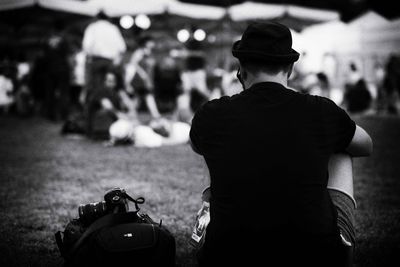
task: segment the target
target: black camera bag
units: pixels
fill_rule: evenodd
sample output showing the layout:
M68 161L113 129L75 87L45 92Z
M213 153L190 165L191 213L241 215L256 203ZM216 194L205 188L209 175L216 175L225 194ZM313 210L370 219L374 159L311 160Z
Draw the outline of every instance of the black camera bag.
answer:
M148 216L135 212L117 213L108 214L98 219L90 225L73 245L72 247L66 247L59 232L55 236L62 255L65 260L65 267L80 266L117 266L120 264L124 264L128 266L175 266L175 256L176 248L174 236L163 226L153 222Z

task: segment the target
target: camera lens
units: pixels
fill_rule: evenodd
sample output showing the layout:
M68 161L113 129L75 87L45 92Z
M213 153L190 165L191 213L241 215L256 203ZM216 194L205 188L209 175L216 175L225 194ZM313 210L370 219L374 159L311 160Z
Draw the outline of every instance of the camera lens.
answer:
M107 209L105 200L100 202L92 203L84 205L80 205L78 209L78 212L80 220L86 225L88 225L95 221L97 219L101 217L105 214Z

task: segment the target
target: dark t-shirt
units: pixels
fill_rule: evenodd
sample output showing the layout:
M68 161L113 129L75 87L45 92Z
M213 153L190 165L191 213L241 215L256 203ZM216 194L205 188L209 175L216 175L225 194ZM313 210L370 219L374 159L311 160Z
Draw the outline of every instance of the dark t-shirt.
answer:
M355 124L344 111L333 102L326 98L298 93L276 83L266 82L257 84L237 95L222 98L208 102L197 111L193 120L190 136L194 149L204 156L211 175L211 221L207 229L203 260L225 261L229 258L235 261L249 259L245 251L252 253L251 259L256 260L259 255L261 262L267 256L277 256L277 252L286 251L289 255L301 251L301 255L307 258L306 254L315 255L315 249L329 248L337 246L339 236L336 221L337 215L327 191L328 171L328 162L331 155L336 152L342 151L348 146L355 132ZM307 248L305 255L300 247ZM271 243L276 249L271 250Z

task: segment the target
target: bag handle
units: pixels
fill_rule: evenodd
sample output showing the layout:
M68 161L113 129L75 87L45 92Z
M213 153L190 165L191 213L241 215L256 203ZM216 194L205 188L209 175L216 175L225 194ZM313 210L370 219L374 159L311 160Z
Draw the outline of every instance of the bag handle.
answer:
M69 259L73 257L77 250L90 235L96 231L101 229L105 227L109 227L114 225L137 221L138 219L137 210L132 212L122 213L114 213L108 214L100 218L91 224L75 244L69 252L64 252L64 258Z

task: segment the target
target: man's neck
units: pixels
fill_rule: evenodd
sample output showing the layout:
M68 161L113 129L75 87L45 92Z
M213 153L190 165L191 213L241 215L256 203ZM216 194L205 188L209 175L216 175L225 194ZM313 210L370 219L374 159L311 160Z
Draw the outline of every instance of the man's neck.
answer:
M263 82L273 82L281 84L286 87L287 87L287 78L286 74L271 75L262 73L258 74L258 75L250 77L245 81L246 87L247 88L249 88L255 84Z

